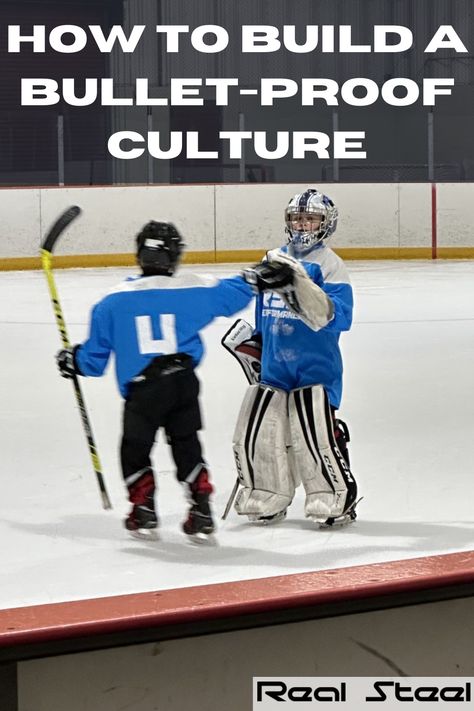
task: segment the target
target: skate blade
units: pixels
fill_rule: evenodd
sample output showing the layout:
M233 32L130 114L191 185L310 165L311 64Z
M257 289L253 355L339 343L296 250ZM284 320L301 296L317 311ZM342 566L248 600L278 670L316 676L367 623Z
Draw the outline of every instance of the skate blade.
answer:
M133 538L137 540L148 541L152 542L160 540L160 537L157 529L149 529L141 528L143 529L131 530L127 531L129 535Z
M192 545L203 546L209 546L213 547L218 546L218 542L214 534L197 533L193 534L186 534L187 541Z
M330 523L318 521L314 521L320 529L326 530L345 527L355 522L356 518L348 515L343 516L339 517Z
M270 517L263 517L256 515L255 516L249 515L248 518L250 522L258 524L264 526L277 524L286 519L287 513L286 511L280 513Z
M352 504L346 512L340 516L331 520L331 522L323 521L317 520L316 518L312 518L313 521L318 524L320 529L330 529L336 527L338 528L347 526L355 522L357 518L356 507L362 499L364 497L361 497Z

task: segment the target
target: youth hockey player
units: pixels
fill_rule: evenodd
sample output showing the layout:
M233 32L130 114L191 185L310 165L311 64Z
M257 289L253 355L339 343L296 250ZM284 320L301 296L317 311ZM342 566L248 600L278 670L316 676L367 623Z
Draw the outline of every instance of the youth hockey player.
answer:
M95 306L91 315L89 338L81 345L59 351L56 357L61 375L67 378L75 374L87 376L102 376L113 351L119 389L125 399L121 448L121 467L132 508L124 526L136 537L157 538L158 519L155 506L155 481L150 455L158 428L164 427L177 470L177 478L187 489L191 505L188 516L183 525L184 533L196 541L212 540L214 525L209 499L213 489L198 435L201 419L198 397L199 383L194 371L203 356L203 345L198 333L216 317L231 315L246 307L255 294L241 275L219 281L185 272L175 275L184 244L180 235L172 224L151 221L137 235L137 260L143 274L129 278ZM273 273L284 272L279 266Z
M262 263L248 270L246 277L260 293L270 288L266 271L272 265L287 264L292 272L290 284L258 295L255 330L241 320L236 322L222 342L239 359L251 383L241 407L234 435L233 447L241 488L235 503L236 511L254 521L277 521L285 517L297 485L302 482L306 492L305 515L323 527L348 523L355 519L357 487L349 467L347 427L335 414L341 402L343 365L338 343L341 332L349 330L352 322L353 294L345 264L327 245L327 240L336 231L338 212L332 200L314 188L292 197L285 211L285 219L288 244L280 249L270 251Z

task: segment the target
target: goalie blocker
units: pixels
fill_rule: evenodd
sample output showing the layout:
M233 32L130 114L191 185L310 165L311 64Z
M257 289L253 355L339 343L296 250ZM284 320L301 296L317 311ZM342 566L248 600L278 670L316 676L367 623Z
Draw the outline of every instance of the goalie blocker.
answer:
M335 418L324 389L319 385L297 389L289 392L263 385L251 385L246 394L236 426L233 444L234 455L241 487L235 503L236 512L255 521L269 522L282 519L294 496L296 487L301 481L306 493L305 516L322 526L341 525L355 519L357 486L349 467L346 444L348 431Z
M247 379L250 384L254 384L260 381L262 343L261 336L255 333L251 325L243 319L237 319L221 340L222 346L237 359L242 368Z

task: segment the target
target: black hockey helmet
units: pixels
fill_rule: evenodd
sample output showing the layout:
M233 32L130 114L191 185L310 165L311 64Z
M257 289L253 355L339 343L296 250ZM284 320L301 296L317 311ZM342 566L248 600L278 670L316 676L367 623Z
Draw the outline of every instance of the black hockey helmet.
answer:
M149 221L138 234L136 238L137 246L137 260L145 276L156 275L166 275L171 276L175 270L184 246L181 235L172 223Z

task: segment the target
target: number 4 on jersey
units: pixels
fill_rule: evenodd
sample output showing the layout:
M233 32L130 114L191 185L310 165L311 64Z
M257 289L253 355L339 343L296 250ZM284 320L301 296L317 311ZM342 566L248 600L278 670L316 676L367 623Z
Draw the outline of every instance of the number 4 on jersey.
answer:
M159 327L162 337L161 339L153 339L153 326L151 317L147 315L135 317L136 326L139 350L141 354L172 354L177 352L177 341L175 321L175 314L159 314Z

